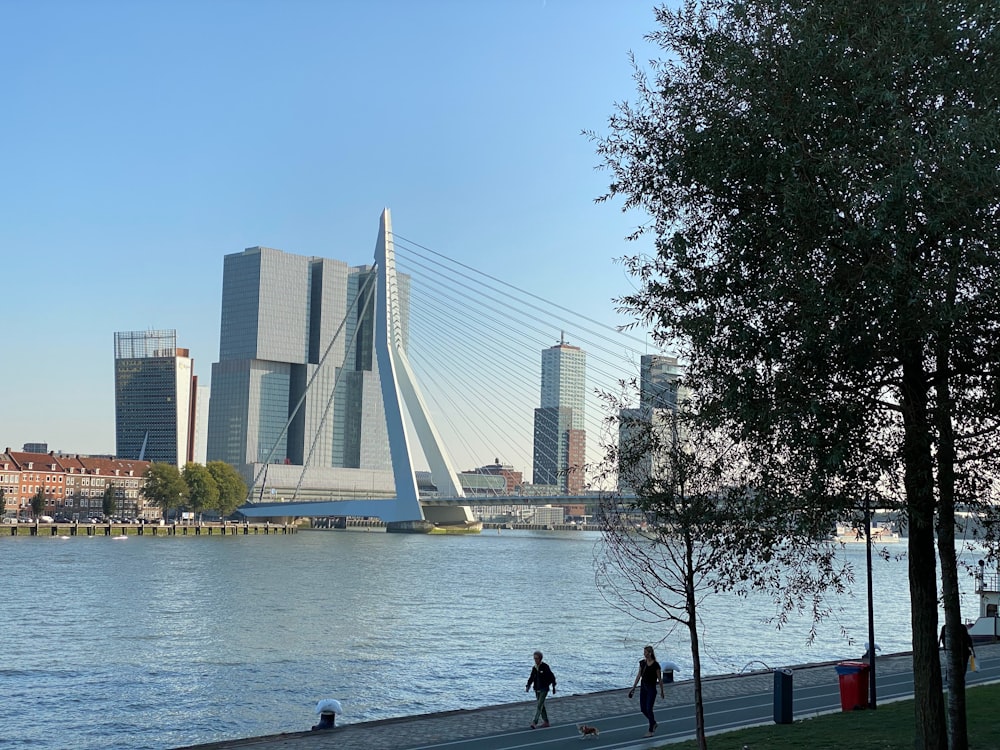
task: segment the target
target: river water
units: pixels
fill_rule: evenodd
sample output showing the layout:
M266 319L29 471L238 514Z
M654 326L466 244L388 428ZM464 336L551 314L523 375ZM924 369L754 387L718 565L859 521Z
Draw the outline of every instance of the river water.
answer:
M0 747L55 749L161 748L310 728L317 699L338 698L345 707L341 723L522 701L533 649L543 650L558 679L559 691L568 694L630 686L643 644L656 642L658 655L680 664L679 680L691 677L684 632L639 622L609 605L594 585L594 559L601 536L587 532L496 532L452 537L309 531L287 536L147 537L0 538L2 569L0 691L4 701ZM706 674L738 672L749 664L775 666L860 656L867 636L863 545L850 545L844 554L859 570L855 596L841 598L811 645L806 643L810 621L794 620L779 630L766 621L774 613L769 602L714 596L704 602L703 664ZM910 649L906 559L875 560L876 634L885 654ZM962 607L967 618L978 612L969 578ZM905 540L891 551L905 553Z

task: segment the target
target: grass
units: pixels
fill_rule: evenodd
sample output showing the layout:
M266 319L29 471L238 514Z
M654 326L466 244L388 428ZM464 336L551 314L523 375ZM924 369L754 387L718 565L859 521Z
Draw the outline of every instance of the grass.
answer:
M901 701L880 706L874 711L858 711L825 715L798 721L790 725L764 726L709 736L708 743L710 750L797 750L804 747L813 750L913 750L915 737L913 701ZM994 750L1000 747L1000 718L996 709L1000 702L1000 685L988 685L968 689L967 694L967 719L970 750ZM696 750L697 742L688 741L661 746L666 750Z

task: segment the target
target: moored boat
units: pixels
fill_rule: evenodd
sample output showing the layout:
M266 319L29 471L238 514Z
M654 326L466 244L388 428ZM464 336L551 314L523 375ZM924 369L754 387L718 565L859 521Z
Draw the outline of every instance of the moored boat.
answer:
M871 531L871 539L873 544L891 544L900 542L900 536L891 523L885 522L877 522L872 524ZM835 534L836 541L844 543L862 543L866 542L864 529L855 527L845 523L837 523Z
M977 592L980 597L980 613L976 621L969 626L969 632L974 642L994 641L1000 638L1000 592L1000 570L986 575L984 561L979 561L979 571L976 577L977 585Z

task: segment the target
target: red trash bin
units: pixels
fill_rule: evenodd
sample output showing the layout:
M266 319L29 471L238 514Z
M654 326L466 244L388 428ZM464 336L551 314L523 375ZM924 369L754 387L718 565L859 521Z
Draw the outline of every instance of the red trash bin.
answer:
M868 705L868 677L869 665L865 662L848 661L839 663L835 668L838 674L842 711L848 711L866 709Z

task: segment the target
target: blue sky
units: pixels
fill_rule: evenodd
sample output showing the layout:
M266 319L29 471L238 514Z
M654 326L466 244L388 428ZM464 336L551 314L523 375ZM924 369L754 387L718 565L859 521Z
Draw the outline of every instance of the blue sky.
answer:
M381 209L390 206L396 233L597 319L618 323L611 300L633 287L616 258L642 248L623 239L642 217L621 214L620 206L593 204L608 182L582 129L603 129L615 102L633 97L629 50L641 60L656 54L642 37L654 28L652 3L572 0L357 2L340 1L68 2L0 0L3 113L0 122L0 239L3 258L0 303L6 330L0 393L0 448L45 441L55 451L114 452L113 333L120 330L177 329L179 345L190 349L201 381L208 382L218 350L223 255L258 244L360 264L371 262Z

